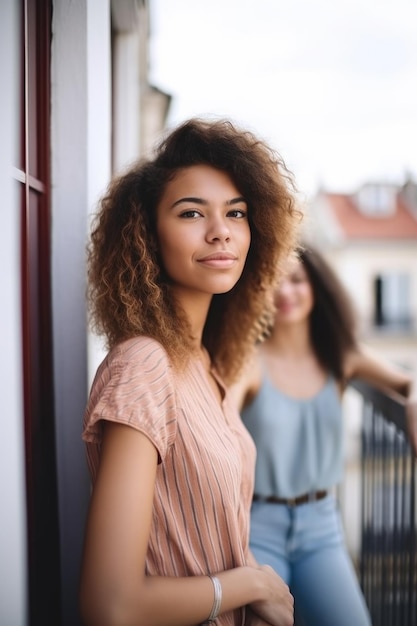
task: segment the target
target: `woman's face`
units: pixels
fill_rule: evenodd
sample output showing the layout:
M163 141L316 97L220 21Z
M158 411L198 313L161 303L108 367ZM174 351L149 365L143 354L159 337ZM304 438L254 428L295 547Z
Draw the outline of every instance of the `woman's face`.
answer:
M288 324L298 323L307 320L313 308L314 302L313 290L306 271L302 263L299 259L293 258L287 262L284 272L277 289L275 293L276 319L277 322Z
M157 207L157 232L161 257L165 270L177 289L183 291L204 293L212 295L229 291L236 283L241 276L249 249L251 237L247 213L247 204L227 173L215 169L206 165L197 165L181 169L168 184Z

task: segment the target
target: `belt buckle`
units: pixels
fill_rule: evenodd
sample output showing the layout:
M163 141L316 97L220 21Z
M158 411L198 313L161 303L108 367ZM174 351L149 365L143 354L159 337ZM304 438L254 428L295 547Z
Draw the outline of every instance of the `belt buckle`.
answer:
M317 492L315 491L310 491L308 494L308 502L311 503L316 501L317 499Z
M287 506L291 507L295 507L297 504L297 498L290 498L288 499L287 500Z

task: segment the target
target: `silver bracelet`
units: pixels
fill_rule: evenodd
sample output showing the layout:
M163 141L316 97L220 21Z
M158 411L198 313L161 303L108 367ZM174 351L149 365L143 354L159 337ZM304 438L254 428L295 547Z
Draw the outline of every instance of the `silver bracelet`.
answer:
M218 578L214 576L208 575L213 584L214 590L214 599L211 611L209 616L207 620L202 625L210 624L214 623L220 612L221 605L222 599L222 587L220 582Z

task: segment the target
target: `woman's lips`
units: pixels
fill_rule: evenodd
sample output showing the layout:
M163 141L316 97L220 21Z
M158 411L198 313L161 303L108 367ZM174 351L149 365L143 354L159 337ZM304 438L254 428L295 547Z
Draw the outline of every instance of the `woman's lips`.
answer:
M233 266L237 259L236 255L230 252L224 251L219 251L221 252L216 252L197 259L199 263L210 267L219 268L227 268Z
M277 305L277 310L281 313L285 314L290 312L294 309L295 305L291 303L287 302L282 302Z

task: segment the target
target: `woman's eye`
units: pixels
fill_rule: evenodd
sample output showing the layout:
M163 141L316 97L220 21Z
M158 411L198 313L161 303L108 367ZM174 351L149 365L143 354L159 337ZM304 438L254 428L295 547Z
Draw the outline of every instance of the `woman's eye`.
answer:
M234 209L230 211L229 210L228 215L229 217L238 218L246 218L247 214L247 211L242 209Z
M201 215L200 212L194 209L190 209L181 213L180 216L182 218L186 218L190 219L198 217Z

